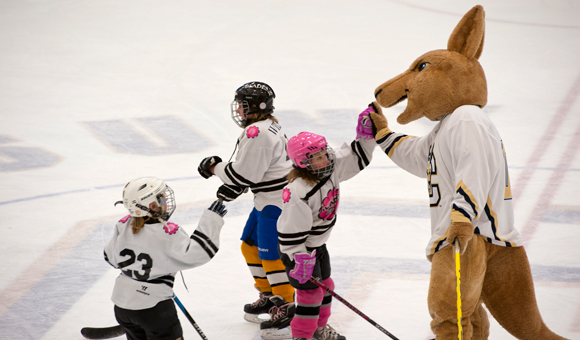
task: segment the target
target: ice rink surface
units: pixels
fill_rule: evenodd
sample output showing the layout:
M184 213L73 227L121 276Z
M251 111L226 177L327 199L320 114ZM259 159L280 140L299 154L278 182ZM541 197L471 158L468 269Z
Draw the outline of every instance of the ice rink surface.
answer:
M110 326L116 324L110 297L117 272L103 261L102 248L112 235L113 224L127 212L113 203L121 198L123 185L134 177L155 176L166 180L176 193L177 210L171 220L192 233L202 211L214 200L219 179L202 180L196 169L203 156L216 155L229 159L240 131L230 118L230 105L236 87L254 79L270 84L276 92L276 114L289 137L305 129L327 136L333 146L353 140L357 114L372 101L375 87L404 71L418 56L430 50L446 48L447 40L461 16L478 2L398 0L322 1L170 1L0 0L0 258L0 339L80 339L82 326ZM486 110L500 132L506 148L515 203L516 224L523 236L534 276L538 304L544 320L553 331L570 339L580 339L580 3L570 0L482 0L486 15L486 37L481 63L487 75L489 94ZM430 266L424 254L430 228L426 182L399 169L377 148L371 166L343 185L338 220L328 244L337 293L400 339L428 339L431 334L426 302ZM219 253L209 264L177 276L175 292L209 339L260 339L259 326L243 321L242 306L258 297L239 248L241 230L253 203L249 194L229 204ZM384 334L335 299L330 324L350 340L388 339ZM435 125L425 118L400 127L395 121L404 104L384 111L392 130L413 135L424 135ZM514 339L493 320L490 339ZM200 338L186 318L180 314L186 339Z

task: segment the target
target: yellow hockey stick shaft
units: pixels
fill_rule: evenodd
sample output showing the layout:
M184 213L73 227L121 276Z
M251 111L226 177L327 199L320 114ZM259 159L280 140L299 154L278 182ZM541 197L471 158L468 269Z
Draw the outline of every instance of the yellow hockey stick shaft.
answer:
M456 281L457 303L457 316L458 322L457 320L458 330L458 339L461 340L463 339L462 318L461 292L460 286L461 284L460 273L460 248L459 241L457 238L454 244L455 248L455 257L456 277Z

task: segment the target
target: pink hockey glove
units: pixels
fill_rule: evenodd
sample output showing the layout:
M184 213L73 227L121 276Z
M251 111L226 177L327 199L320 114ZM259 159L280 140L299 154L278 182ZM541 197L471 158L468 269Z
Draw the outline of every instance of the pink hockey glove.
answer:
M369 117L370 112L377 112L371 104L369 107L359 114L357 127L356 128L356 134L357 132L356 140L360 139L369 140L374 139L372 128L372 122Z
M295 265L294 269L290 271L290 276L295 279L301 284L306 283L311 278L312 274L316 261L316 249L311 254L307 253L298 253L294 255L295 261Z

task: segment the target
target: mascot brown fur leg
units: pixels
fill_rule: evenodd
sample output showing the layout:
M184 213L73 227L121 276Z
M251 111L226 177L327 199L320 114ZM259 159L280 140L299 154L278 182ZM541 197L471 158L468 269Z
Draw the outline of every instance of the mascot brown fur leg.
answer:
M557 335L547 328L541 317L536 301L531 271L526 253L523 247L508 248L487 243L488 255L487 271L483 285L482 296L484 302L492 315L507 331L518 339L527 340L541 339L545 340L554 339L566 339ZM462 274L463 280L463 267Z
M453 247L447 246L435 253L432 259L432 263L428 302L429 311L432 317L431 328L437 340L449 340L458 338L456 298L455 260ZM489 331L489 322L482 307L480 298L486 269L486 243L480 235L475 235L469 243L465 252L461 257L461 276L462 320L464 339L482 339L486 339Z
M471 318L471 323L473 327L473 331L472 340L484 340L488 339L489 335L489 329L490 325L488 316L487 312L484 308L481 299L480 302L476 308Z

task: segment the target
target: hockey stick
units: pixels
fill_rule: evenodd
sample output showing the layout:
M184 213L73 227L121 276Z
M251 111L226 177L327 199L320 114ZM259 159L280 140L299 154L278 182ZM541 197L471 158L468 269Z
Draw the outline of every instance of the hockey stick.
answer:
M87 339L108 339L121 336L125 334L124 329L119 325L108 327L99 328L97 327L85 327L81 329L81 334Z
M194 320L177 297L178 296L174 295L173 299L190 322L199 334L202 339L204 340L208 340L208 339Z
M457 304L457 316L458 322L457 320L458 330L458 339L461 340L463 339L462 318L461 292L460 285L461 285L460 274L460 248L459 241L457 238L454 244L455 248L455 256L456 278Z
M320 287L344 304L357 314L394 340L399 340L399 339L386 330L359 310L343 298L337 294L332 290L311 276L310 281Z
M115 326L99 328L97 327L85 327L81 329L81 334L87 339L108 339L121 336L125 334L125 332L119 324ZM176 303L188 319L199 334L203 340L208 340L207 338L180 301L175 295L173 298Z

